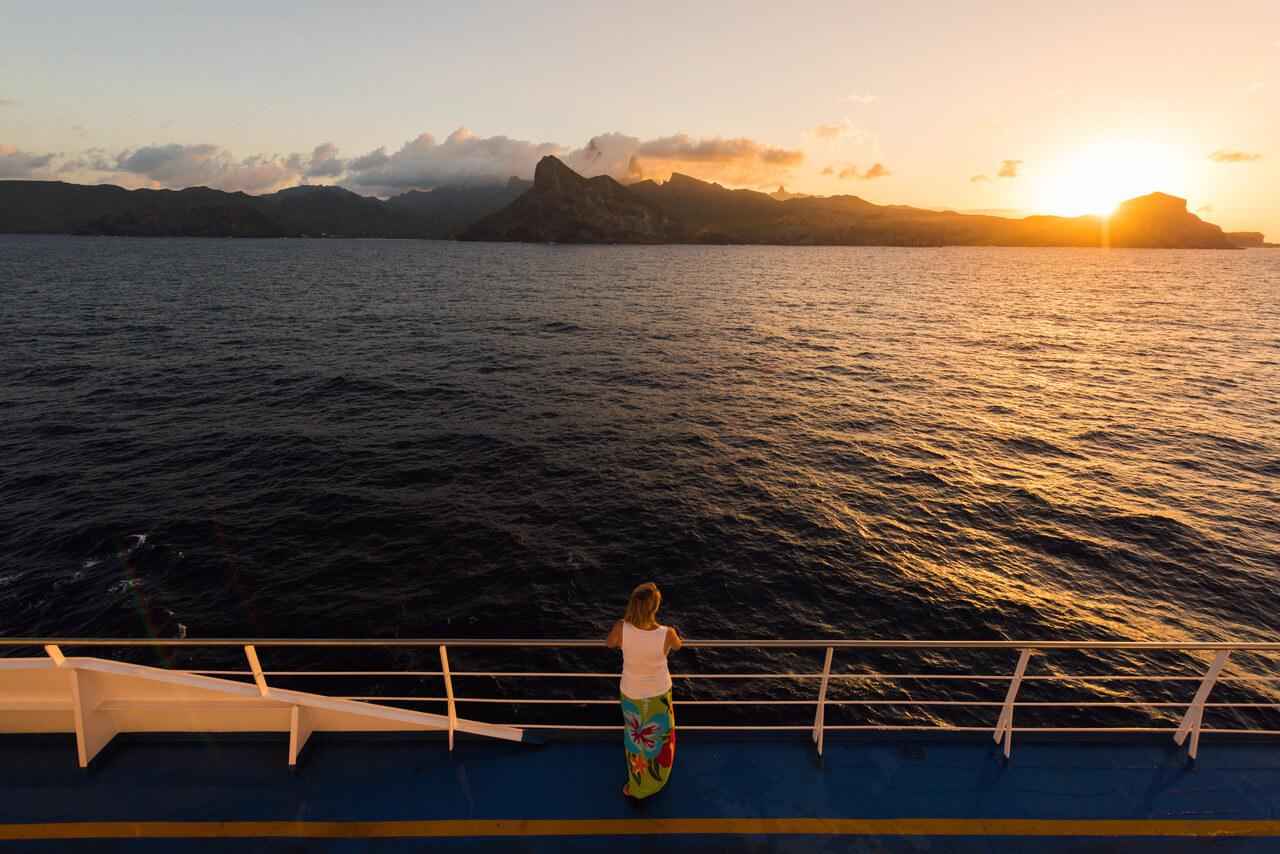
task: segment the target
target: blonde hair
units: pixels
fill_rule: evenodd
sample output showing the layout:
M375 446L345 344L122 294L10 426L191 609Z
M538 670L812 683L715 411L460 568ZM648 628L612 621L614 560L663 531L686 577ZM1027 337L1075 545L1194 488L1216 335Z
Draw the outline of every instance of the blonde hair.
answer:
M624 617L625 621L638 628L651 622L658 609L662 597L655 583L649 582L637 586L632 593Z

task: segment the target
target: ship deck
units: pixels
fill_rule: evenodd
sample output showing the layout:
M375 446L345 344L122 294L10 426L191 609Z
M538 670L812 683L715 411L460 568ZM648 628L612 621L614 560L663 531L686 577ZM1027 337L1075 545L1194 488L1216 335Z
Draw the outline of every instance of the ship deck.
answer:
M85 771L78 766L73 739L10 739L0 744L0 850L16 852L300 851L319 852L480 851L625 852L661 847L667 851L924 851L955 852L1240 851L1280 850L1280 742L1204 742L1195 761L1169 741L1020 741L1010 760L988 739L828 739L821 758L807 740L688 735L680 738L670 783L637 813L619 793L625 772L620 739L561 737L541 745L461 739L451 753L442 738L315 737L292 774L279 738L118 739Z

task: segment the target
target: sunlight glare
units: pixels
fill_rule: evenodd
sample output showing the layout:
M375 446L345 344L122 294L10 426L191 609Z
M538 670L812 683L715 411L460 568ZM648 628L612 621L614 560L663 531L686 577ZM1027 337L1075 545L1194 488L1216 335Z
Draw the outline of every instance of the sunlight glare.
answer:
M1064 157L1049 173L1049 177L1042 188L1040 209L1045 213L1063 216L1078 216L1086 214L1108 215L1122 201L1159 191L1179 196L1182 182L1175 159L1167 152L1146 144L1132 143L1110 143L1080 150Z

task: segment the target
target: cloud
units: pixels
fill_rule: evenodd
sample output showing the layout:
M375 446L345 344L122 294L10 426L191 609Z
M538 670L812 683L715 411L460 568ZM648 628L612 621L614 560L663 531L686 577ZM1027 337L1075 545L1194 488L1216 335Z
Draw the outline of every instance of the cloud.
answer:
M1201 206L1197 208L1197 213L1212 213L1214 210L1213 206L1209 204Z
M970 176L969 180L974 183L985 182L989 183L991 180L987 175L983 174L978 174L976 175Z
M786 179L791 169L803 162L804 152L771 145L744 137L695 139L684 133L646 140L614 132L593 137L586 146L565 154L562 159L573 169L587 175L607 174L620 180L638 180L644 178L665 180L675 171L701 179L739 185L773 185Z
M323 143L314 149L303 170L306 177L337 177L346 171L347 165L338 155L338 148L331 143Z
M846 96L846 100L848 100L860 103L868 103L876 99L873 95L863 92L865 93L853 94Z
M620 180L639 180L645 176L644 164L638 153L642 141L638 138L617 132L610 132L592 137L585 146L573 151L567 151L560 155L565 164L582 174L590 176L606 174Z
M461 126L442 143L438 143L433 135L424 133L406 143L390 156L381 148L350 162L348 174L342 183L379 195L414 189L426 189L443 184L503 181L513 175L531 176L537 161L547 154L561 154L565 150L555 143L533 143L503 136L481 137Z
M854 127L847 119L843 124L835 125L817 124L809 131L809 135L818 140L829 143L834 143L842 139L847 139L851 142L856 143L864 141L868 136L868 134Z
M870 180L883 177L887 177L893 173L885 168L881 163L877 162L864 171L860 172L856 166L851 166L840 171L837 176L840 179L845 179L852 178L858 180Z
M558 155L572 168L587 176L607 174L624 181L649 177L665 181L674 171L738 186L782 183L804 159L804 152L743 137L694 138L684 133L645 140L616 132L597 135L575 151L556 143L539 143L502 136L480 137L462 126L441 142L426 132L390 152L384 147L355 157L345 158L333 142L324 142L307 153L237 158L220 146L206 143L154 145L114 152L91 149L68 156L31 154L3 148L5 176L24 176L48 166L69 180L97 183L104 181L130 187L184 187L202 185L224 190L263 193L303 183L337 183L366 195L391 195L410 189L429 189L443 184L504 182L513 175L531 179L537 162L546 155Z
M835 174L835 170L833 166L828 166L823 168L820 174L824 176Z
M114 168L111 155L103 149L93 148L84 152L78 157L64 161L59 167L57 171L62 174L89 171L105 172L110 171Z
M1211 162L1223 164L1236 163L1250 163L1260 161L1265 159L1263 155L1258 153L1247 153L1239 151L1228 151L1224 149L1220 149L1205 157L1205 159Z
M56 155L52 154L45 154L39 155L22 151L15 147L7 146L0 146L0 178L10 178L27 179L35 177L40 171L47 168Z
M711 139L695 140L684 133L642 142L637 153L639 156L688 162L728 163L745 160L757 159L761 162L776 165L797 165L804 159L801 152L763 144L744 137L729 139L718 137Z
M204 186L230 191L257 193L268 192L297 184L303 175L296 155L289 158L257 156L237 160L222 148L211 144L195 144L185 145L175 143L161 146L149 146L119 153L111 167L116 171L143 178L153 186L173 188Z
M85 155L90 158L90 168L100 171L110 170L112 167L110 160L111 156L109 152L101 148L92 148L85 152Z
M1018 168L1025 162L1021 160L1005 159L1002 166L998 172L996 177L1005 178L1018 178Z
M383 146L371 152L352 160L348 165L350 170L354 172L363 172L380 167L388 163L391 159Z
M174 143L169 145L144 147L135 151L122 152L117 159L116 168L120 170L145 175L157 180L164 180L164 176L171 170L181 170L193 164L202 164L218 152L217 146L206 144L186 146Z

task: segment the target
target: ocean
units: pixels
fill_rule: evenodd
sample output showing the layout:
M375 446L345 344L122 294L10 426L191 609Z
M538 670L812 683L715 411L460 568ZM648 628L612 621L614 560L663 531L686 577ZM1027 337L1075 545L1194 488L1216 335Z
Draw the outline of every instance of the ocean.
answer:
M0 581L6 637L603 637L638 582L656 580L665 595L660 617L689 638L794 638L1275 640L1280 597L1280 253L1089 249L484 245L426 241L125 239L0 235Z

